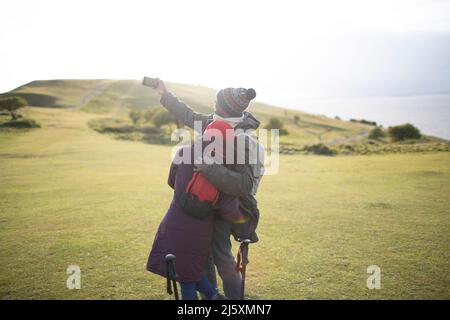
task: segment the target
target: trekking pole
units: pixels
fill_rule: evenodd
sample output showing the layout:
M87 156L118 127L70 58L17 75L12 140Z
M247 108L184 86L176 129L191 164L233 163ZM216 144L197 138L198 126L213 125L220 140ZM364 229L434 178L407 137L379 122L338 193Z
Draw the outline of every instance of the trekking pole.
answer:
M246 266L249 262L248 257L248 246L251 242L251 240L249 239L245 239L241 241L241 242L237 256L237 261L236 270L241 273L241 300L244 300L245 282L246 270Z
M178 290L177 288L176 277L175 264L174 262L176 258L175 255L171 254L167 254L165 257L166 263L166 268L167 292L171 296L174 292L175 294L175 300L179 300ZM173 289L172 291L172 287L173 285Z

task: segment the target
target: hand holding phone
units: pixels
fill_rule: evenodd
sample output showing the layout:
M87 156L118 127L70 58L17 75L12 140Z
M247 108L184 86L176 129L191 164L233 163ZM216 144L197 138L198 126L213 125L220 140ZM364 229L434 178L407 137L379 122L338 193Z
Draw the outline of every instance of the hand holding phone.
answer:
M158 78L156 78L144 77L142 84L146 86L152 87L154 89L161 95L165 93L167 90L163 81Z
M156 88L158 85L159 79L155 78L148 77L144 77L143 80L142 84L146 86L153 87L151 88Z

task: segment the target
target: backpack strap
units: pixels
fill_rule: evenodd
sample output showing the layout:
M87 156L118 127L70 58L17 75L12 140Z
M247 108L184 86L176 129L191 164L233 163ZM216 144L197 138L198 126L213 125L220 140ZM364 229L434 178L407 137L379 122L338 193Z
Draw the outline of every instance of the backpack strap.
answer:
M200 173L201 172L194 172L194 173L189 182L186 188L185 192L188 193L190 192L190 190L197 179L197 178Z

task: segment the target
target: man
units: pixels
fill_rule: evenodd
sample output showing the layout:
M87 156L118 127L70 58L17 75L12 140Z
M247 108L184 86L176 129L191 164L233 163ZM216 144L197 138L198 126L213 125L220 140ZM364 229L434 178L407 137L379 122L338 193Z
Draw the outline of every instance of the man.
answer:
M235 300L240 299L240 290L241 277L236 268L236 261L232 253L231 234L237 239L249 238L254 242L259 241L255 231L259 218L259 213L255 196L260 180L263 174L263 151L261 145L257 142L255 131L261 123L250 113L245 111L248 107L251 100L257 95L254 89L234 88L221 89L217 94L214 113L209 115L197 113L167 90L163 81L158 79L158 85L155 89L161 96L160 103L180 121L189 127L194 128L195 122L201 122L202 132L211 121L219 119L228 122L239 133L235 135L244 139L244 163L238 163L238 171L233 171L220 164L200 165L195 166L216 188L225 193L239 198L239 205L241 212L252 217L248 224L236 226L232 226L229 222L217 219L214 225L213 245L211 249L213 262L216 266L223 283L224 294L230 299ZM208 268L210 281L217 286L213 263L210 261ZM237 147L237 152L241 151Z

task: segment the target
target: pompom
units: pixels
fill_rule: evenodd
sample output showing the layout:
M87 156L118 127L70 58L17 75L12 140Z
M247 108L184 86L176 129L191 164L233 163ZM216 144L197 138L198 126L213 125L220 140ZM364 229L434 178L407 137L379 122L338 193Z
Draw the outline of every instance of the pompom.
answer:
M250 88L246 90L246 97L248 101L249 101L255 98L256 96L256 91L252 88Z

